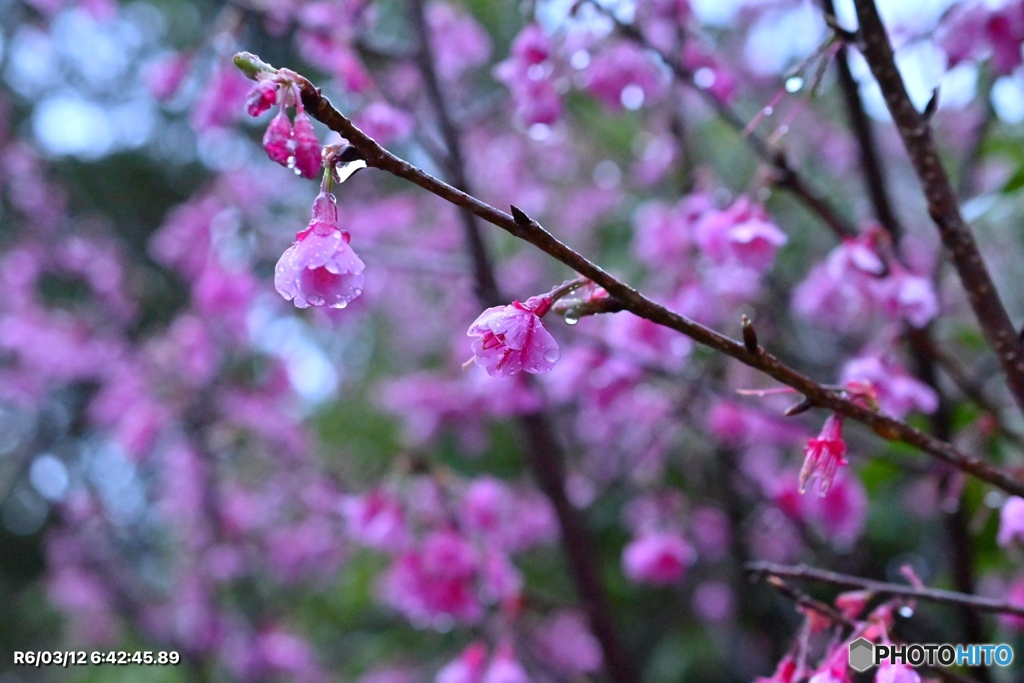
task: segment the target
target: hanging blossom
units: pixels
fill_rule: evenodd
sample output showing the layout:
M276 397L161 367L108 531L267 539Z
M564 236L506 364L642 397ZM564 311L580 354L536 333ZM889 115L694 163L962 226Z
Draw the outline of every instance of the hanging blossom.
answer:
M476 338L472 343L473 357L467 364L474 362L485 369L491 376L508 377L524 371L535 374L550 371L560 356L558 344L545 327L541 318L549 312L554 302L589 283L586 279L577 279L560 285L547 294L530 298L524 303L515 300L509 305L488 308L475 320L467 331L467 335Z
M270 159L284 166L294 169L297 174L310 179L315 178L323 167L321 148L310 118L306 113L296 83L289 71L283 69L274 74L261 73L257 82L249 92L247 98L247 113L251 116L259 116L276 104L280 108L266 129L263 139L263 146ZM289 106L295 106L295 116L290 120L286 112Z
M312 218L306 229L296 234L296 242L282 254L275 268L275 288L285 299L292 300L297 308L316 306L344 308L362 293L364 282L364 264L349 246L350 235L339 227L336 199L329 190L333 180L333 172L328 170L312 208Z
M822 496L827 495L839 466L848 464L845 457L846 446L842 433L842 416L834 412L826 421L817 437L809 439L805 451L805 460L799 476L799 488L801 493L806 492L807 482L816 478L818 485L818 494Z

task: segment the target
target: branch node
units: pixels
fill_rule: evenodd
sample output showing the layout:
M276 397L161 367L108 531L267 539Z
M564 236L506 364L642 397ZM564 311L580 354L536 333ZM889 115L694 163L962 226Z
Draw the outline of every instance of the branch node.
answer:
M856 45L860 39L859 31L851 31L841 26L836 17L828 13L824 13L823 18L826 24L834 33L839 39L848 44Z
M798 415L808 411L809 410L814 407L814 403L809 398L805 398L798 403L791 406L784 411L783 415L786 417L790 417Z
M742 314L742 335L745 348L752 353L759 354L763 353L763 349L759 345L756 331L752 322L746 314Z
M535 226L535 221L519 208L514 205L510 205L512 216L516 223L522 227L527 228L531 228Z

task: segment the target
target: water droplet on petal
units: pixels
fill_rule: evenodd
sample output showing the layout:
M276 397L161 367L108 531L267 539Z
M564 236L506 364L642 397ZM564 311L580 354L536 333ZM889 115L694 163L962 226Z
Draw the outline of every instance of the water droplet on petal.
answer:
M572 314L567 313L564 317L565 323L571 326L575 325L579 322L579 318Z
M794 76L787 79L785 83L785 88L787 92L794 93L799 92L804 86L804 79L798 76Z

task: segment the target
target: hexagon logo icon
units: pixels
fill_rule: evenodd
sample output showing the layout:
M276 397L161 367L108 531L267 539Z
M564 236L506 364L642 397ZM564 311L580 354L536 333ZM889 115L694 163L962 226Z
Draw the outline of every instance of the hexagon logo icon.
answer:
M850 643L849 648L849 663L850 667L859 672L863 672L872 667L874 660L874 647L873 643L862 637Z

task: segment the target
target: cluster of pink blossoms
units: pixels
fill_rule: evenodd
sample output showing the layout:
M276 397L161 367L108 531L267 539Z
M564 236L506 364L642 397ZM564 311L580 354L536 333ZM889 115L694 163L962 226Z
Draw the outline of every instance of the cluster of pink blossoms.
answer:
M304 108L296 81L291 76L291 72L282 70L275 74L261 73L255 86L251 89L247 98L247 111L250 116L260 116L276 103L279 108L278 114L272 119L264 134L263 145L270 159L284 166L294 169L297 174L310 179L317 177L323 166L321 158L321 148L311 121ZM285 110L290 106L295 106L294 120L290 120Z
M878 319L894 322L905 321L913 327L923 328L939 313L938 300L930 279L912 272L892 258L887 259L882 255L889 240L880 227L874 226L854 239L847 239L831 251L822 264L816 265L794 292L793 302L796 312L819 325L841 332L850 332L861 328Z

